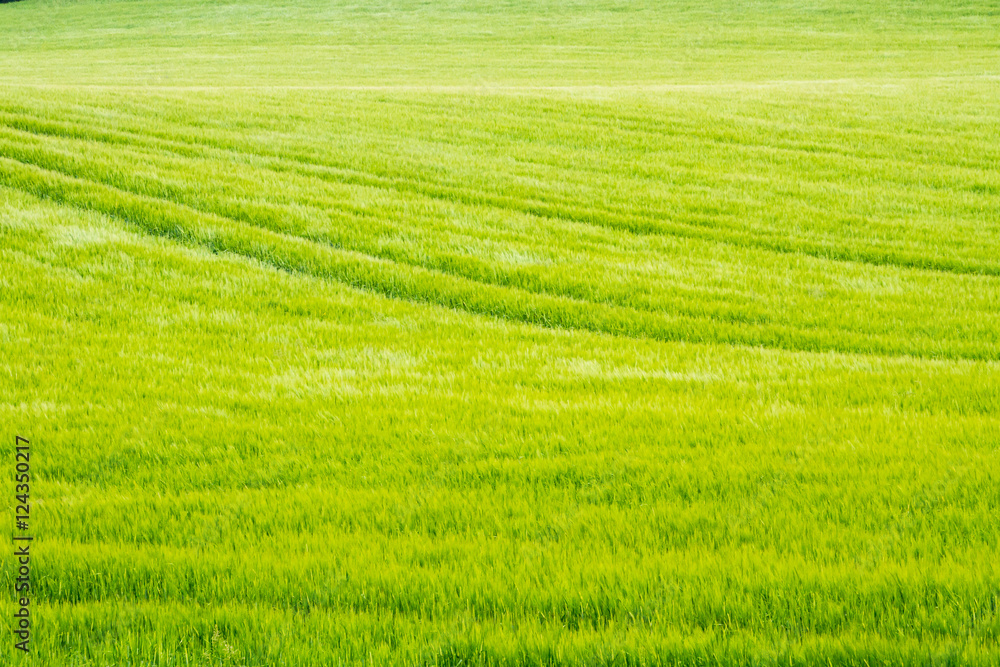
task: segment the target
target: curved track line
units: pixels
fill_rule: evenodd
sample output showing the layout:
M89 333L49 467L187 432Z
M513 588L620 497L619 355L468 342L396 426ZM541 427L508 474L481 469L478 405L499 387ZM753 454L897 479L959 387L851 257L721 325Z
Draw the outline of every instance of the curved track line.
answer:
M415 186L408 181L377 174L371 174L297 156L289 157L275 153L252 153L202 140L175 141L157 138L168 146L159 146L184 157L192 157L177 150L176 144L186 147L197 147L203 151L217 150L234 155L269 160L286 165L296 173L339 184L388 189L401 193L421 195L439 201L476 206L485 206L557 221L572 222L641 236L646 235L675 236L740 247L751 247L778 254L798 254L836 262L855 263L965 275L1000 276L1000 265L966 260L923 256L891 249L861 248L842 248L820 242L776 237L762 237L753 233L719 229L709 215L700 221L689 215L689 222L670 222L654 218L639 218L624 216L605 209L596 216L592 212L570 209L543 201L532 203L522 200L480 193L468 194L461 189L435 185ZM71 138L90 140L113 145L112 133L104 130L96 134L85 131L81 135L70 134ZM17 126L11 129L39 136L66 136L66 133L48 132L39 128L52 122L34 121L35 130ZM116 130L120 137L150 139L147 135ZM277 174L287 170L263 163L263 168Z
M230 252L286 271L327 279L401 300L436 305L513 322L652 340L731 344L808 352L830 351L878 356L913 356L931 358L993 360L999 356L995 350L941 350L941 341L925 341L923 349L899 345L899 340L875 336L855 336L842 332L826 332L825 336L787 326L738 327L703 318L656 316L632 309L586 303L562 297L542 295L515 288L502 288L478 283L428 269L405 267L355 252L335 250L302 238L238 224L230 219L203 213L176 203L137 195L6 158L0 158L0 183L38 197L123 220L151 235L172 238L219 252Z

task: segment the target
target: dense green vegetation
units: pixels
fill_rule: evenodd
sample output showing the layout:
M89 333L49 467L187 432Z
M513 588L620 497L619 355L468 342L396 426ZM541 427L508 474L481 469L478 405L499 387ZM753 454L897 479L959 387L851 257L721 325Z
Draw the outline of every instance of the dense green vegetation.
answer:
M126 2L27 0L0 9L0 439L32 439L33 656L19 656L5 639L2 665L688 665L994 665L1000 661L1000 14L991 2L417 2ZM0 614L13 617L15 561L0 557ZM12 481L2 497L13 525Z

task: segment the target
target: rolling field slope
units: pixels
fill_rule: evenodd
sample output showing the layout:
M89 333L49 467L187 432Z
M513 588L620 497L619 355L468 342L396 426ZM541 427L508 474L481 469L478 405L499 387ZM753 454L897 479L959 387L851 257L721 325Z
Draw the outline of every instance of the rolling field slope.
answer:
M13 479L15 434L31 439L32 657L5 643L0 664L81 665L998 665L1000 660L1000 11L990 2L677 1L341 2L28 0L0 5L0 419L5 479ZM13 619L17 562L0 556L0 614ZM13 533L14 481L2 496Z

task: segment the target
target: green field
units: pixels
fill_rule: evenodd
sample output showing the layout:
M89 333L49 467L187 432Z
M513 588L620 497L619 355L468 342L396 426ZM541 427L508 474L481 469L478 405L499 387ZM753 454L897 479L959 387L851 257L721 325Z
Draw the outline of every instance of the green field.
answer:
M27 0L0 5L0 416L3 531L15 532L14 435L31 440L31 656L14 649L17 562L9 545L0 556L0 664L57 667L232 665L1000 665L1000 6L990 1L701 0L267 2Z

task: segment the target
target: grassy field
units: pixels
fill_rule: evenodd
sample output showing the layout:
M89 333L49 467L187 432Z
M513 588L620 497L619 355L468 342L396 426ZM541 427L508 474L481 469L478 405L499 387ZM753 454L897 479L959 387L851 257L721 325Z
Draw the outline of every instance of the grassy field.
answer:
M32 656L22 656L5 630L0 664L54 667L148 665L1000 665L1000 11L994 2L760 0L594 2L413 0L342 2L28 0L0 5L0 427L4 522L14 533L14 435L31 439ZM0 559L0 615L11 625L17 567L11 546Z

